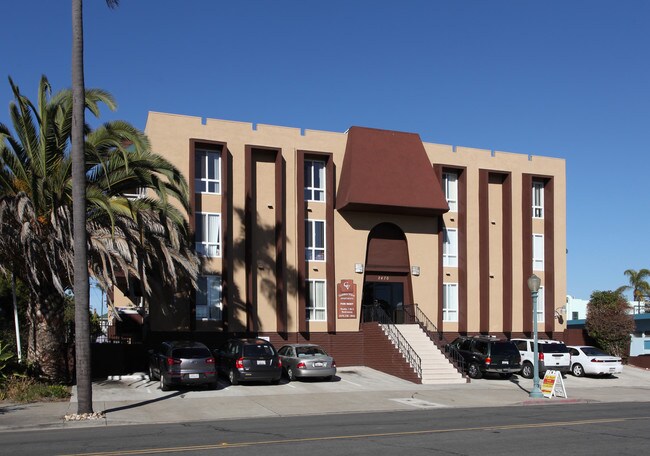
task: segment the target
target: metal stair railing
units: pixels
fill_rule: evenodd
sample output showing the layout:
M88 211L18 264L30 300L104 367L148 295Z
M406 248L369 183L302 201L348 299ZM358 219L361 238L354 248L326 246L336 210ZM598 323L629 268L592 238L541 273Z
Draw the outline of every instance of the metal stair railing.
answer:
M378 303L370 306L364 306L363 314L365 322L377 322L382 325L384 330L406 360L415 371L418 377L422 379L422 373L421 360L418 354L411 346L403 335L395 325L392 319Z
M419 307L417 303L411 306L404 306L404 312L409 321L412 321L420 326L443 354L456 368L460 373L464 375L465 360L457 349L449 344L444 335ZM410 307L414 307L414 311L410 311Z

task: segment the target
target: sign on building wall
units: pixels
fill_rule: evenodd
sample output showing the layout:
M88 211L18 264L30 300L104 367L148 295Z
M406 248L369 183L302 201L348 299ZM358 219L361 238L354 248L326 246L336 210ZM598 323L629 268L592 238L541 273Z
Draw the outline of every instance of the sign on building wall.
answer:
M357 286L352 279L343 279L337 286L337 319L357 319L356 294L356 290Z

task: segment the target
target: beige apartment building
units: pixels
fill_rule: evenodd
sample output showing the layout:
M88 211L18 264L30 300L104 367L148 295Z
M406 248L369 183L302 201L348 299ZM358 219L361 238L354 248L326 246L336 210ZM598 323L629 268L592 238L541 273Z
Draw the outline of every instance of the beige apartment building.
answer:
M364 363L374 341L364 324L385 314L395 322L411 321L414 314L429 320L450 342L458 334L488 334L510 337L530 335L533 329L532 302L526 279L534 273L542 279L536 321L542 337L561 337L564 327L556 317L566 298L566 190L565 161L560 159L422 142L418 134L358 127L342 132L315 131L150 112L145 129L154 150L178 166L190 183L192 212L189 219L203 266L198 290L177 290L147 302L150 334L190 336L216 344L231 336L256 335L268 337L274 344L303 341L317 342L332 351L340 365Z

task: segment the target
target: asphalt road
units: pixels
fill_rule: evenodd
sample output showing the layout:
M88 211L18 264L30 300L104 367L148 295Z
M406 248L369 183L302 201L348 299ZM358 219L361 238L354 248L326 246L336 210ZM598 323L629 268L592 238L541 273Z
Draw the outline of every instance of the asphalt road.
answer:
M386 454L431 455L557 455L562 454L581 455L644 455L650 445L650 410L646 403L609 403L605 404L570 404L543 406L427 410L404 412L254 419L160 425L119 426L14 432L2 434L1 454L42 455L60 454L107 455L183 454L266 455L382 455Z

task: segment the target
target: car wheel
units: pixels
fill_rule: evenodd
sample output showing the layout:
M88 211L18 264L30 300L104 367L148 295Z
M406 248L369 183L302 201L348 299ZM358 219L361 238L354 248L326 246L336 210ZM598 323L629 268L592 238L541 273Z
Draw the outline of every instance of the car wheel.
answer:
M232 385L236 385L238 384L238 380L236 375L234 369L230 369L228 377L231 384Z
M149 369L149 377L150 381L156 380L157 378L155 374L152 366L150 366Z
M293 368L289 367L287 369L287 376L290 381L295 381L296 379L295 372L294 374Z
M334 380L334 376L333 375L331 376L327 376L323 379L326 381L330 382Z
M522 367L521 374L523 377L528 379L533 378L534 373L532 364L531 364L527 362Z
M482 376L482 374L479 367L477 363L471 363L468 368L468 374L470 378L475 379L480 379Z
M500 377L504 379L509 379L514 375L511 373L499 373Z
M164 378L164 375L161 374L160 377L160 387L161 391L168 391L169 389L169 387Z
M572 374L577 377L583 377L585 374L584 369L581 364L580 364L577 363L572 366Z
M208 384L208 389L213 390L217 390L218 388L218 382L216 381L213 382Z

